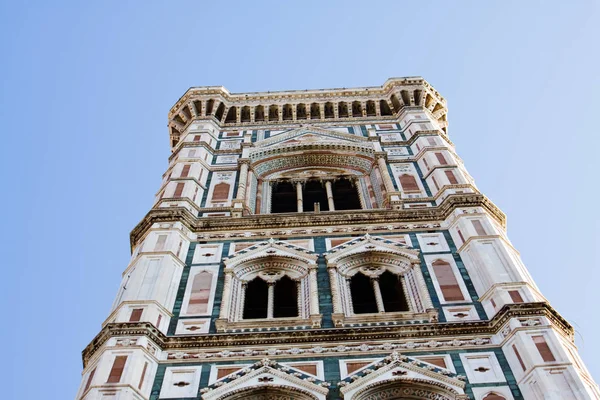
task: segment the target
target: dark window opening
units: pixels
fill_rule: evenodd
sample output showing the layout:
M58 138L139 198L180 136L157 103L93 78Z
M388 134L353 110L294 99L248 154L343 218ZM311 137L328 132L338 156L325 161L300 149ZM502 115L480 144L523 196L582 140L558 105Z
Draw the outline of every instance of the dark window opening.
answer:
M264 121L264 116L265 118L264 112L264 108L261 104L260 106L255 107L255 121Z
M338 114L340 118L343 117L348 117L348 107L347 103L343 102L339 102L341 103L338 103Z
M211 99L209 100L208 100L205 111L205 115L208 116L212 113L214 105L214 101L215 100Z
M273 315L275 318L288 317L298 317L297 283L285 276L276 282L274 290L274 306Z
M251 120L250 107L248 106L244 106L241 111L241 122L250 122Z
M367 101L366 106L366 112L367 116L374 116L376 115L376 111L375 102L370 100L371 101Z
M297 195L295 187L291 182L285 181L280 181L273 184L272 190L271 213L297 212Z
M226 117L225 121L226 123L231 122L236 122L237 114L237 108L234 106L232 106L229 110Z
M307 117L306 112L306 108L305 104L298 104L297 107L297 113L296 118L299 119L306 119Z
M220 103L215 114L215 118L220 121L223 117L223 112L224 114L225 107L224 103Z
M320 203L320 211L329 211L326 190L324 185L322 182L314 180L308 180L304 186L303 195L303 212L311 212L315 210L315 203Z
M374 291L372 286L371 279L361 273L358 273L352 277L350 282L351 294L353 309L355 314L372 313L377 313L378 311Z
M310 110L311 114L311 119L320 119L321 116L320 111L320 107L318 103L312 103L311 106Z
M352 181L348 179L340 179L335 181L332 186L335 210L350 210L361 209L360 199L358 193L358 188L354 185Z
M380 276L379 281L380 290L383 298L384 308L386 312L405 311L409 311L407 300L403 290L401 278L387 271Z
M268 296L268 284L263 280L257 277L248 283L246 288L243 315L243 319L252 319L267 318Z
M392 115L392 112L387 102L388 101L382 100L380 102L380 107L381 115L383 116Z

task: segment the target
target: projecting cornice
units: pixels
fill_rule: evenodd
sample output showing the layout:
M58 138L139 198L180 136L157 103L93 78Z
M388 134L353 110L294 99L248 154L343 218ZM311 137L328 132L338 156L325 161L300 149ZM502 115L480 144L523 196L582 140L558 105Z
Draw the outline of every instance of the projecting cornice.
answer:
M471 193L449 195L438 207L395 210L387 209L316 213L287 213L283 219L281 214L274 214L252 215L239 218L198 218L183 207L160 208L152 209L132 231L130 235L130 240L132 248L141 240L154 223L170 222L179 221L192 232L215 233L215 239L239 237L246 237L245 232L263 230L275 230L282 231L275 236L285 236L289 234L284 231L293 228L298 231L308 227L327 227L340 226L347 227L354 233L374 233L370 228L379 225L391 226L395 224L427 224L438 223L448 218L455 209L463 207L483 207L501 226L506 227L506 216L493 202L483 195ZM304 230L301 235L318 233Z
M200 351L211 352L231 359L231 352L222 353L224 349L238 348L243 355L245 349L251 347L308 345L317 347L315 353L320 354L324 353L324 343L332 344L334 351L340 352L338 343L348 343L344 346L350 348L353 343L360 347L366 342L388 341L404 341L407 345L395 347L415 348L410 344L422 341L438 349L446 347L468 347L471 342L473 346L490 345L490 337L506 330L509 320L516 318L524 321L523 326L540 323L538 318L545 317L569 340L573 340L574 331L571 325L553 308L546 302L533 303L507 304L489 321L472 321L457 323L429 323L398 325L391 325L284 331L270 331L216 334L197 336L166 336L150 323L108 323L82 352L83 363L85 368L92 355L112 337L134 337L145 336L166 352L182 354L181 359L188 359L185 355ZM532 318L539 322L527 322ZM382 350L389 346L383 345Z
M353 124L375 118L382 120L397 118L404 108L417 107L427 110L445 132L447 124L447 111L446 100L426 81L421 77L389 78L382 86L370 87L280 91L272 92L233 93L221 86L191 87L169 111L169 125L172 147L176 146L188 126L195 120L209 120L221 127L242 128L248 126L298 124L313 122L339 122L346 121Z

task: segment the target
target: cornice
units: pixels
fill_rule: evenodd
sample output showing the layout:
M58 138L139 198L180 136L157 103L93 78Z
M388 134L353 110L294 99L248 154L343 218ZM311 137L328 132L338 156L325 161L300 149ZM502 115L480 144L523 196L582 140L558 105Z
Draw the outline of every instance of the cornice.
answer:
M572 341L574 334L573 327L553 308L546 302L533 303L507 304L490 320L477 321L378 326L310 329L293 331L274 331L234 333L222 333L193 336L166 336L150 323L113 323L105 325L82 353L84 367L95 352L112 337L145 336L163 350L221 349L284 344L312 344L346 342L351 343L362 343L369 341L408 339L445 339L478 335L494 335L500 332L510 319L537 316L544 316Z
M503 212L490 200L482 194L473 193L452 194L445 198L439 206L424 208L411 208L399 210L383 209L347 211L319 213L296 213L252 215L239 218L222 218L196 217L190 212L182 207L158 208L151 210L133 230L130 235L132 249L144 234L154 223L180 221L193 232L215 232L222 231L227 232L236 231L247 232L251 230L298 228L314 226L352 226L401 223L418 223L442 221L449 217L456 208L463 207L483 207L494 217L501 226L506 227L506 218ZM365 234L368 229L359 229L361 232Z

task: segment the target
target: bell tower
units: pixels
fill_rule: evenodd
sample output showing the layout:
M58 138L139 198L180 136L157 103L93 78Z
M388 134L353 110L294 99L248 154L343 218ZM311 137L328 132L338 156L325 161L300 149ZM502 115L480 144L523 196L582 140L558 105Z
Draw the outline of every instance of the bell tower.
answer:
M405 399L465 400L600 399L600 392L580 358L574 343L574 330L539 291L506 234L506 215L477 188L449 137L446 100L422 77L391 78L380 87L233 94L223 87L193 87L169 111L169 130L172 153L152 208L131 233L132 255L110 313L83 353L82 382L76 399L124 400L343 399L350 400Z

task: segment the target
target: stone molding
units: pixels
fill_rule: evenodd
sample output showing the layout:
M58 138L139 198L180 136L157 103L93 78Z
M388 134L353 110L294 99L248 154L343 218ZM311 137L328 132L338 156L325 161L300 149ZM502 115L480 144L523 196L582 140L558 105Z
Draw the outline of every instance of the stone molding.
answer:
M538 317L545 317L569 340L574 341L574 331L572 326L555 310L547 302L537 303L507 304L489 321L472 321L448 324L428 323L401 325L381 325L366 327L351 327L310 330L261 331L190 336L166 336L150 323L113 323L105 325L82 353L84 368L95 352L105 344L110 337L127 336L146 336L164 351L172 351L179 352L187 350L197 352L201 349L209 349L227 358L230 354L226 349L232 347L247 348L252 346L263 347L269 345L299 346L303 344L323 349L323 346L315 344L327 339L330 343L340 343L347 342L358 343L357 351L361 351L359 343L367 341L396 341L400 338L406 348L417 348L413 344L430 342L429 347L440 348L456 345L462 346L468 343L452 342L460 337L469 338L484 336L489 339L479 338L480 343L473 342L472 346L480 346L490 343L489 338L502 330L511 318ZM445 341L445 345L439 345L433 338ZM342 352L346 351L345 347L338 350ZM317 354L323 353L317 350ZM393 350L390 346L388 351Z

